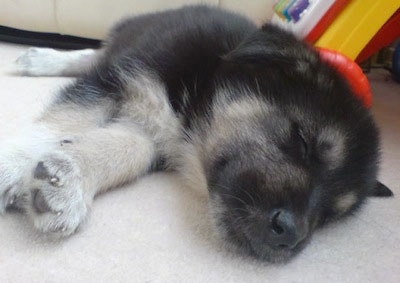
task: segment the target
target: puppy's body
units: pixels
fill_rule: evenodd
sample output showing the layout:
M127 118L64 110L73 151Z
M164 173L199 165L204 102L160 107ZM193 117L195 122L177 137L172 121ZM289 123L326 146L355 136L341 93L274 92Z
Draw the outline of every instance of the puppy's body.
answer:
M196 6L128 19L115 27L101 50L66 53L49 50L32 50L17 61L27 75L76 75L79 79L62 91L37 122L35 130L18 139L18 143L4 142L0 150L5 162L0 164L0 186L2 209L15 206L26 210L39 230L62 235L71 235L84 220L95 194L132 180L150 171L162 160L165 166L178 170L191 185L207 188L210 195L210 208L217 230L226 242L239 250L258 258L273 261L286 260L302 249L315 228L330 220L339 218L353 212L376 187L379 152L378 132L369 113L354 96L345 81L333 70L322 62L311 48L279 29L266 25L259 29L246 19L234 14L204 6ZM49 68L52 57L59 61L56 69Z

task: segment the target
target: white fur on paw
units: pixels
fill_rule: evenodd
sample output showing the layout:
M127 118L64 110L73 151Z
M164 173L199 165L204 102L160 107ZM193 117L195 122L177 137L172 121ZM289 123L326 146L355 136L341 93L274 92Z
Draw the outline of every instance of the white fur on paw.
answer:
M75 232L81 223L85 220L87 213L87 207L84 201L82 189L82 178L78 166L67 156L61 153L54 153L43 157L34 168L32 185L30 190L31 196L31 204L28 213L32 217L34 225L40 232L55 234L61 236L67 236Z
M14 136L0 142L0 213L4 213L6 209L11 207L24 209L30 193L27 184L31 183L32 168L37 162L37 158L44 155L50 149L57 144L56 141L45 127L36 125L30 125L29 127L21 129L21 131Z
M25 198L27 194L23 189L22 183L26 174L26 168L28 163L28 159L19 152L15 150L12 146L8 146L4 143L0 145L0 214L3 214L7 208L14 207L20 207Z
M47 48L29 48L27 52L22 55L17 59L15 63L16 71L18 74L30 76L51 76L58 75L61 70L65 64L63 57L61 52L53 49Z
M28 195L28 193L22 189L21 183L16 183L10 186L2 187L0 199L0 214L3 214L6 210L7 209L12 208L16 208L18 209L23 207L26 202Z
M13 168L7 168L7 164L0 164L0 214L3 214L6 210L8 208L15 204L17 200L17 196L21 195L22 191L20 188L20 184L22 177L19 173L14 171Z

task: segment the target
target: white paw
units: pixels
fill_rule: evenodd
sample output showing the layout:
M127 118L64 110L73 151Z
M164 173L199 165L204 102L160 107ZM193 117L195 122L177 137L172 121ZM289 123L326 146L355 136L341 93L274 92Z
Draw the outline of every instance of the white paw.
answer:
M44 155L53 145L53 138L44 127L31 125L27 128L21 129L21 133L0 142L0 213L4 213L7 208L24 208L29 195L29 190L24 186L30 182L32 174L32 169L38 157Z
M55 234L61 236L67 236L75 232L81 223L85 220L88 210L84 200L82 188L82 178L79 168L74 161L64 154L60 153L53 153L43 157L37 164L33 172L33 177L30 189L31 200L27 210L33 221L35 227L41 232Z
M18 58L15 63L16 71L18 74L30 76L53 76L58 74L60 69L64 63L61 52L53 49L47 48L29 48L27 52L22 55Z
M21 184L22 183L17 182L10 185L6 185L1 187L0 190L1 193L0 198L0 214L3 214L7 209L14 208L18 208L16 209L22 208L27 201L28 195L28 193L22 189Z
M12 147L6 146L4 144L0 144L0 155L0 214L2 214L9 208L13 207L17 208L21 208L27 196L27 192L23 190L23 186L24 178L27 174L26 170L29 162L28 158L19 152L12 151Z

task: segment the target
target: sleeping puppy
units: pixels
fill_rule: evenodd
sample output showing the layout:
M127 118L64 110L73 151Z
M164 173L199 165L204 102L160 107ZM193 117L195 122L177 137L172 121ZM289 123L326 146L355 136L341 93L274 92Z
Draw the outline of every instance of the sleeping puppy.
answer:
M25 211L40 232L64 236L72 235L86 218L95 195L136 179L162 164L163 168L177 170L189 186L197 186L208 189L210 212L217 232L229 247L259 259L274 262L286 261L304 248L315 229L330 221L339 219L353 213L370 195L387 196L392 192L376 180L379 160L379 138L377 129L370 113L354 95L346 82L334 69L322 62L314 50L290 34L267 24L259 28L244 17L208 6L192 6L128 19L115 26L101 49L64 52L47 49L31 49L17 61L21 74L30 75L76 76L77 80L61 91L30 129L19 136L2 142L0 148L0 209L17 208Z

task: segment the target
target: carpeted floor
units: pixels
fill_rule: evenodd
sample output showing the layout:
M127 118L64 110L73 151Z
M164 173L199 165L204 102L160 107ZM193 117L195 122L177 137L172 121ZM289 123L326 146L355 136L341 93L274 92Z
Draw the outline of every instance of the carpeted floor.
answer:
M190 191L181 186L173 175L157 174L144 178L133 184L98 197L94 204L90 219L78 234L59 242L51 241L35 233L24 216L17 213L6 214L0 217L0 282L209 282L400 282L400 85L392 81L385 71L374 71L370 76L374 95L373 112L381 129L383 143L382 148L383 154L381 180L395 192L396 196L390 199L371 199L357 215L343 222L326 227L315 234L310 245L298 256L286 265L270 265L241 258L222 249L212 234L207 213L207 196L197 192ZM5 138L19 128L29 123L40 111L54 92L70 80L63 78L33 78L9 76L4 71L26 47L0 43L0 139Z

